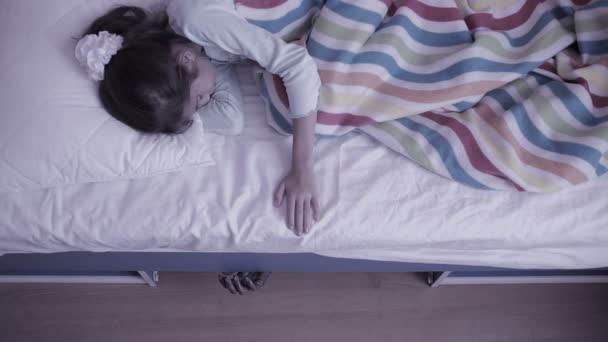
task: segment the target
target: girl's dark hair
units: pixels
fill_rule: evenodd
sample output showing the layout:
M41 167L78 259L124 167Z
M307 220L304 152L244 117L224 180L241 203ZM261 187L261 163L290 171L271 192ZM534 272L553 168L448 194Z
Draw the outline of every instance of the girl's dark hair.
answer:
M180 66L172 55L172 46L177 43L190 43L189 40L176 34L170 29L166 14L150 15L140 7L123 6L114 9L96 20L92 24L86 31L85 35L106 31L123 37L123 47L111 59L104 72L104 78L99 85L99 96L104 107L113 117L138 131L145 133L155 133L178 134L188 129L193 122L183 117L184 105L189 96L191 83L195 76Z

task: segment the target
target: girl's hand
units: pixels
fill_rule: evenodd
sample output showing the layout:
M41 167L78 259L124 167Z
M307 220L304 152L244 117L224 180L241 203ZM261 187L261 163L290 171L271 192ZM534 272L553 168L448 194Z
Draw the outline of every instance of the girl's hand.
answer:
M281 206L286 198L287 210L287 224L290 230L293 230L298 236L308 233L312 226L312 216L317 222L320 217L320 211L318 201L318 189L315 175L312 167L302 169L292 169L279 185L275 193L274 200L275 207Z
M306 48L307 46L307 42L308 34L304 34L296 43L296 44Z

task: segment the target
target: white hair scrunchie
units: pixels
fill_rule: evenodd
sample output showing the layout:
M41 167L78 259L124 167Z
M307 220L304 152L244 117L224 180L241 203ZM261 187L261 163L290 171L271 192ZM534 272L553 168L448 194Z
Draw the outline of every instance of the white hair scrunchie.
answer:
M107 31L102 31L97 34L91 34L84 37L77 44L75 53L77 59L83 67L85 67L90 78L96 81L100 81L104 79L104 74L105 66L109 63L111 59L121 48L123 44L123 37L115 34L112 34Z

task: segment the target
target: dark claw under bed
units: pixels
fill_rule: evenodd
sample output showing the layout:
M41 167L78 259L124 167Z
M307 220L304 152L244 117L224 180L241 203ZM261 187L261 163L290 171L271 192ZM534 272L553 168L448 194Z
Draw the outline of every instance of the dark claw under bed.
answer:
M269 272L222 272L218 274L218 280L222 286L233 294L238 294L243 295L245 291L256 291L264 286L271 273Z

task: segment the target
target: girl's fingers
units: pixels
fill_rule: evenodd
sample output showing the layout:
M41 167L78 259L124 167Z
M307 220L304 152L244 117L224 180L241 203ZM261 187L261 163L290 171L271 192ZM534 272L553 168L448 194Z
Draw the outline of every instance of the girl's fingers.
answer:
M285 197L285 183L283 180L277 189L274 196L274 203L275 207L278 207L282 205L284 197Z
M314 197L313 197L311 201L312 203L312 207L314 214L315 221L319 221L321 216L320 213L320 208L317 198L316 200L316 196Z
M304 202L304 208L303 212L304 218L304 232L305 234L309 232L311 227L311 214L312 216L310 200L309 202L308 200Z
M294 230L295 226L295 219L296 201L294 197L290 195L289 195L287 201L288 199L287 212L287 224L290 230Z
M300 199L296 201L295 223L296 227L296 231L298 236L302 234L304 230L303 227L304 205L304 201Z

